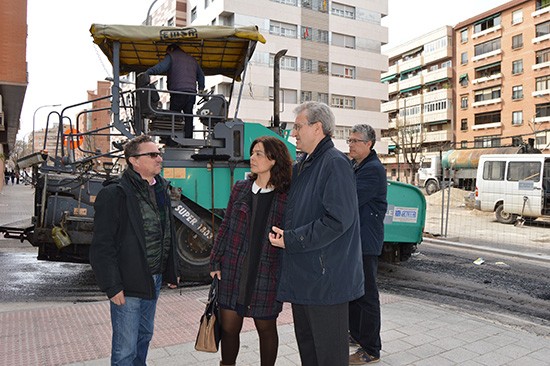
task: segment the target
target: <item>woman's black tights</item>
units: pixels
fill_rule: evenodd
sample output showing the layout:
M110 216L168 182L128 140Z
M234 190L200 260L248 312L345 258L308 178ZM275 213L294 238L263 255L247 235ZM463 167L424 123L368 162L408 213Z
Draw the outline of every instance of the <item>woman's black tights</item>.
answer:
M233 310L221 309L221 321L222 327L221 352L223 365L234 365L240 348L240 334L244 319ZM260 350L261 366L271 366L275 365L278 349L278 336L276 324L276 319L270 320L263 320L253 319L259 336L260 344Z

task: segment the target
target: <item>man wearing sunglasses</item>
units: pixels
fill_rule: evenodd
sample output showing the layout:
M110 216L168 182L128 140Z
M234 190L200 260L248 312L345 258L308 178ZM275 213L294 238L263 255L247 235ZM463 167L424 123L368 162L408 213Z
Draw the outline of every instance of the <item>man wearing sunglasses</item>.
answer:
M380 357L381 343L380 332L381 324L379 295L376 280L378 265L378 257L381 253L384 239L384 226L383 222L387 208L387 202L386 198L387 186L386 171L373 148L376 140L375 130L369 125L363 123L352 127L351 133L348 140L349 148L349 156L353 159L358 199L361 234L363 270L365 279L364 285L365 293L362 297L350 302L349 309L350 342L359 347L355 353L350 356L350 365L360 365L379 362Z
M112 331L111 365L145 365L149 344L153 335L155 310L163 278L170 283L177 283L177 276L175 236L168 186L168 182L159 175L162 167L162 157L156 145L149 136L143 135L133 139L125 145L124 152L128 167L119 179L105 182L94 203L95 212L93 237L90 252L90 261L100 289L105 292L110 300Z

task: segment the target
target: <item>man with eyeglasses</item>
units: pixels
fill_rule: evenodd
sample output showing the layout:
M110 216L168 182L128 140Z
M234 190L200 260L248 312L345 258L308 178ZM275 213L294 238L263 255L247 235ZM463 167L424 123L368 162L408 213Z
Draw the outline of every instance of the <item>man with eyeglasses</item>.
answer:
M149 136L143 135L133 139L126 144L124 150L125 159L128 165L120 179L104 182L105 187L98 194L94 204L95 211L93 237L90 249L90 261L100 288L110 299L112 334L111 365L145 365L149 344L153 335L155 310L163 278L170 283L176 283L177 277L175 234L172 216L168 182L159 175L162 167L162 157L156 145Z
M335 129L335 116L326 104L317 102L307 102L295 108L296 117L292 135L296 140L296 147L307 155L294 166L291 187L288 195L284 221L280 227L273 226L269 237L272 245L283 248L282 268L277 300L291 303L296 337L302 366L339 366L348 364L349 357L348 334L348 302L364 295L363 276L361 265L361 250L357 196L355 190L355 180L349 159L335 147L331 138Z
M373 148L376 141L376 135L374 130L369 124L360 124L352 127L351 133L347 141L349 145L349 155L353 160L356 182L361 230L362 255L363 269L365 280L364 285L365 295L349 303L349 316L350 344L360 346L355 353L349 356L349 365L360 365L379 362L380 358L381 343L380 332L381 324L379 294L376 281L378 262L378 257L381 253L384 239L384 226L383 222L387 208L387 182L385 169Z

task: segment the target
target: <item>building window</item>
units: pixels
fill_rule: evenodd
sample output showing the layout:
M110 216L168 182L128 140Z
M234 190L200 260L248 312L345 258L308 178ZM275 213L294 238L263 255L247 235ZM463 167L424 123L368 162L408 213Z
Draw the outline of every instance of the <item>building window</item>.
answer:
M488 29L492 28L501 24L501 18L500 14L497 15L493 17L487 18L486 18L479 22L474 25L474 33L478 33Z
M297 6L297 0L270 0L278 3L290 5Z
M484 136L482 137L475 137L474 140L474 147L479 148L500 147L501 145L501 138L498 136Z
M318 93L317 96L317 101L320 102L327 104L329 99L328 93Z
M548 144L547 143L547 138L544 134L543 136L536 136L535 142L537 146L544 145Z
M513 100L522 99L523 97L523 89L522 85L517 85L519 86L513 86L512 89L512 98Z
M542 76L544 77L540 77L536 78L536 91L539 91L546 90L550 89L550 76Z
M501 49L501 38L496 38L498 39L491 40L475 46L475 56L478 56Z
M461 143L461 148L464 149L468 148L468 142L466 140L462 140Z
M192 7L191 14L191 21L192 23L195 19L196 21L197 15L197 9L196 5L193 9Z
M517 49L523 47L523 39L522 34L519 34L512 37L512 49Z
M301 26L301 38L307 40L312 40L313 38L313 34L312 29L311 27L307 27Z
M451 68L452 66L452 62L449 60L447 61L442 62L441 67L442 68Z
M523 10L521 9L513 12L512 13L512 25L518 24L522 22L523 22Z
M520 60L516 60L512 62L512 74L516 75L517 74L523 73L523 61L521 58Z
M548 0L536 0L536 10L538 10L546 7L550 5L550 1Z
M297 36L297 25L286 23L274 21L270 20L270 34L291 38L296 38Z
M335 108L351 109L355 109L355 98L350 96L336 95L332 95L331 102L331 106Z
M444 100L440 100L429 102L424 103L423 108L424 113L437 112L437 111L446 110L447 108L447 99L442 99Z
M468 84L468 75L467 73L465 74L460 75L459 80L459 82L461 86L466 87Z
M468 130L468 126L467 119L461 119L461 131L465 131Z
M468 97L466 96L462 96L461 99L461 108L463 109L467 109L468 107Z
M316 29L314 33L314 38L312 39L316 42L327 44L328 44L329 34L327 30Z
M300 98L300 103L306 102L308 101L312 101L312 92L310 91L301 91Z
M348 48L355 49L355 38L356 37L337 33L332 32L332 45L337 46Z
M461 52L461 64L463 65L468 63L468 56L467 52L463 52L462 54Z
M313 72L313 60L309 59L301 59L301 70L302 72L311 73Z
M466 43L468 40L468 30L467 28L460 31L461 40L461 43Z
M346 78L355 79L355 67L353 66L337 64L333 63L332 66L331 75L333 76Z
M480 125L492 123L499 123L501 122L501 118L500 111L496 111L494 112L490 112L478 114L475 115L475 119L474 124L476 125Z
M355 19L355 8L351 6L346 5L332 2L332 6L331 13L334 15L352 19Z
M512 114L512 125L516 126L524 124L523 123L523 112L521 111L514 111Z
M550 61L549 54L550 56L550 48L546 49L540 50L536 52L536 64L541 64Z
M174 21L174 17L173 17L168 20L166 25L169 26L173 26L175 25Z
M547 21L536 25L536 37L540 37L546 35L550 33L550 21Z
M297 71L297 57L289 56L283 56L280 60L280 68L286 70ZM274 59L275 55L274 54L270 54L269 66L272 67L274 66Z
M476 79L486 77L491 77L491 76L499 74L501 71L501 66L500 61L499 63L493 64L488 65L481 67L475 69L475 77Z
M283 89L281 88L279 92L280 92L280 99L281 103L286 104L297 104L297 90L289 89ZM273 87L269 87L269 100L273 100L274 98L274 89Z
M485 101L496 99L501 97L501 88L502 87L498 86L496 87L483 89L481 90L475 91L474 101L476 102L480 102Z
M318 65L317 70L318 74L327 75L328 75L328 62L320 61L318 61Z
M550 103L545 103L541 104L537 104L536 107L536 117L550 117Z

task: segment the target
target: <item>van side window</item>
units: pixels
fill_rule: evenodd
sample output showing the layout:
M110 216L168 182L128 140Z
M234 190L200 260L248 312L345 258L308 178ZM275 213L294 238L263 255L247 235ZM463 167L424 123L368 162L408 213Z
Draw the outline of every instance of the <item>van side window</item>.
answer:
M507 180L510 181L532 181L536 182L540 181L541 162L510 162L509 165Z
M486 180L503 181L505 172L505 162L501 161L485 161L483 168L483 179Z

